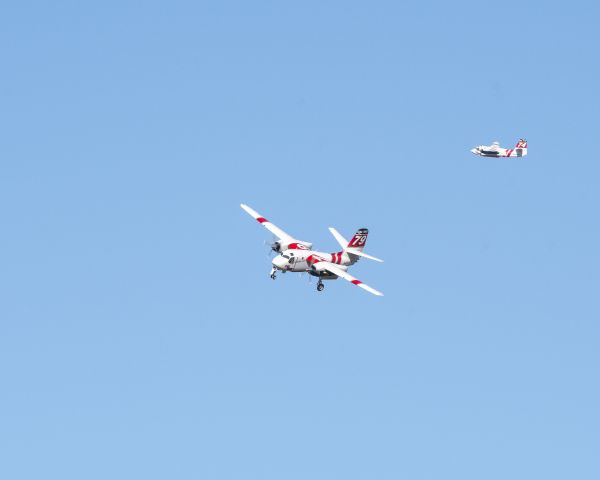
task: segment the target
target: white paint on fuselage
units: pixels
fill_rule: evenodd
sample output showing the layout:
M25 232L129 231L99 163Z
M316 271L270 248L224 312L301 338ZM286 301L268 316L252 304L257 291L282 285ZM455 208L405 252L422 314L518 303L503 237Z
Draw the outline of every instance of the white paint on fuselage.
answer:
M333 254L309 250L297 249L290 249L285 251L273 259L273 265L282 271L299 272L306 272L310 271L310 267L306 259L312 255L312 256L320 258L324 261L334 263L332 255ZM336 265L340 268L346 270L349 265L353 264L356 260L351 258L348 254L343 253L341 257L341 263Z

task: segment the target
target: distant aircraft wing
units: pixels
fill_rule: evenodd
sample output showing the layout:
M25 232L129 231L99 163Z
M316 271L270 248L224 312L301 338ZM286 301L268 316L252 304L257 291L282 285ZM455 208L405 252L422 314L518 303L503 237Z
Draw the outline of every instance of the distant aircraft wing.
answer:
M384 294L367 285L362 282L349 274L345 271L337 266L325 261L320 261L314 264L315 270L325 270L332 274L333 274L375 295L380 296Z
M296 239L285 232L262 216L257 212L245 204L240 204L241 208L243 209L251 216L261 224L269 231L279 239L284 241L287 243L292 242Z

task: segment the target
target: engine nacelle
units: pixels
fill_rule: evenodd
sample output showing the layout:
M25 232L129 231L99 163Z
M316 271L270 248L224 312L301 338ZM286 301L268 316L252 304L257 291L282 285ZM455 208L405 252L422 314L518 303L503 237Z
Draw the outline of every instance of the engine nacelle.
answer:
M312 243L300 241L296 241L286 242L281 240L272 244L272 249L278 253L282 253L284 251L289 249L294 250L294 249L301 250L312 250Z
M320 262L313 263L309 261L310 267L309 274L324 279L334 279L338 278L338 276L326 270L325 266ZM348 270L347 266L340 265L336 265L337 268L344 271Z

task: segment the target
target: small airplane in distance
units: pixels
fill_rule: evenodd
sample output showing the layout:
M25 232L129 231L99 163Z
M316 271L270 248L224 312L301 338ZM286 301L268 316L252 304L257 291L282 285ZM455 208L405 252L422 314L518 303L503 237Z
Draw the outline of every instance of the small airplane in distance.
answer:
M334 280L339 277L377 296L383 296L382 293L365 284L347 273L348 267L354 264L362 257L379 262L384 261L363 252L369 231L365 228L359 229L349 242L331 226L329 230L344 250L333 253L324 253L312 250L312 243L298 240L288 234L276 226L247 205L241 203L242 208L275 236L277 240L271 245L271 250L279 254L272 261L271 278L275 280L277 272L305 272L318 278L317 290L321 292L324 288L323 280Z
M500 147L499 143L495 142L490 146L481 145L470 150L471 152L476 155L484 157L523 157L527 155L527 141L524 139L519 139L514 149L508 149Z

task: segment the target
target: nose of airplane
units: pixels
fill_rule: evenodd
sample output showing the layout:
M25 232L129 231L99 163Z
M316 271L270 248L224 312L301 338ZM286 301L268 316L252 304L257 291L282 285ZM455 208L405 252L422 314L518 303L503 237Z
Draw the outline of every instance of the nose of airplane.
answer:
M281 255L277 255L272 261L273 266L283 271L286 261Z
M479 153L477 148L474 148L469 151L474 154L478 154Z

